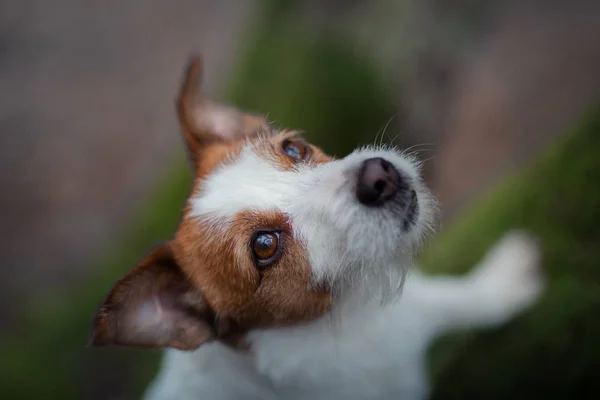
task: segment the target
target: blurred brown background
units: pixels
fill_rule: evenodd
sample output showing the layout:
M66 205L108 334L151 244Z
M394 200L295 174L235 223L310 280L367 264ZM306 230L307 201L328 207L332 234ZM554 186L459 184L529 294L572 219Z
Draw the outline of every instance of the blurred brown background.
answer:
M205 90L215 98L250 103L260 89L236 95L236 85L243 86L245 63L262 40L283 24L310 45L327 38L343 44L354 57L367 60L389 96L389 113L373 122L371 135L361 136L349 146L373 139L392 117L385 138L405 147L414 145L427 162L427 178L443 206L442 221L448 223L479 195L522 166L573 126L587 109L596 104L600 90L600 2L517 0L510 1L428 0L376 1L336 0L291 2L214 0L130 1L85 2L72 0L0 1L0 254L3 278L0 282L0 322L4 338L30 331L28 312L39 304L58 297L66 299L95 273L107 250L120 246L142 204L154 196L158 182L168 180L174 164L184 157L175 118L173 100L183 66L191 53L203 53L206 67ZM319 144L321 135L337 135L337 141L323 140L323 146L332 153L348 147L335 145L348 140L342 132L316 132L312 139ZM88 391L85 397L120 398L116 390ZM297 42L291 39L284 52L294 53ZM293 79L311 80L306 73Z

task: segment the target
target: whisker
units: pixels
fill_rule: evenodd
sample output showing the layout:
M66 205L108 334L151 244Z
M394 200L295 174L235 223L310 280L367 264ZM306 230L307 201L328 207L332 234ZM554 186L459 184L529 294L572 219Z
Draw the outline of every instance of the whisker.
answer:
M374 139L373 140L372 145L375 146L377 145L377 142L380 136L384 134L385 126L385 124L383 127L379 129Z
M406 152L407 152L414 148L422 146L435 146L438 144L434 143L420 143L413 145L403 150Z
M392 120L394 119L395 115L392 115L389 119L384 127L382 136L380 144L380 147L383 143L383 140L386 133L387 129L389 126Z
M383 143L386 131L390 124L393 119L394 119L395 115L392 115L385 124L382 129L379 130L372 143L373 147L378 147L382 145Z
M393 146L393 144L400 135L400 133L397 134L392 138L391 139L389 142L389 145L392 146Z
M379 136L382 132L381 128L377 133L372 143L374 147L375 146L377 142L377 140Z
M435 154L434 156L432 156L426 159L421 161L422 165L423 164L434 159L435 158Z
M402 155L403 154L410 156L413 156L418 158L422 153L427 152L431 152L436 150L434 149L422 149L418 150L414 150L410 152L402 151Z

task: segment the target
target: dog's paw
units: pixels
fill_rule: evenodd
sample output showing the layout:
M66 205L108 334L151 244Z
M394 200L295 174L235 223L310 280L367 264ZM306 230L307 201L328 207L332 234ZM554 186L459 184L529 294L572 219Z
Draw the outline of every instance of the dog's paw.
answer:
M545 281L541 267L541 253L539 245L535 238L523 231L514 230L509 232L490 249L479 266L472 274L472 278L477 286L483 304L487 305L492 310L497 313L499 318L508 318L528 308L537 301L543 291Z

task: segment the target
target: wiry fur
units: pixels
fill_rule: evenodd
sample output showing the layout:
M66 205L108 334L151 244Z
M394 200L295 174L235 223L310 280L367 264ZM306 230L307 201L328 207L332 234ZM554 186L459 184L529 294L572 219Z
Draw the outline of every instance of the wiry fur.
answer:
M180 121L195 175L194 187L174 239L154 251L114 285L95 317L92 343L150 347L168 347L160 373L146 393L147 400L224 399L389 399L424 400L430 391L424 357L431 341L445 332L472 327L488 327L502 324L531 305L540 295L544 281L538 273L539 255L536 243L524 232L509 232L466 277L426 277L413 267L413 258L425 235L431 232L436 203L421 179L416 157L386 146L365 147L335 161L313 145L303 144L304 158L291 157L282 145L297 133L272 129L265 119L205 100L196 88L201 70L198 60L190 64L177 102ZM378 207L362 204L357 197L358 174L366 159L383 158L397 171L395 186L403 188ZM267 266L257 264L250 247L256 233L266 231L277 232L280 242L278 258Z
M190 199L193 215L214 217L221 229L228 229L227 221L243 209L262 211L281 210L290 217L296 239L306 244L315 280L328 282L334 288L335 304L330 313L313 322L290 327L255 330L249 333L250 353L238 352L218 343L210 343L193 352L168 351L160 375L148 393L147 399L191 399L202 393L209 398L307 399L425 399L429 391L425 369L425 353L432 340L444 332L467 327L482 327L502 323L533 302L541 289L541 280L534 274L539 260L535 243L523 233L511 233L494 249L471 274L463 278L427 277L412 268L413 253L425 233L431 230L434 201L420 179L415 159L389 148L362 148L342 159L314 166L301 165L291 170L280 169L254 152L256 145L248 144L234 161L226 164L204 180L202 195ZM409 180L418 193L420 211L416 226L407 233L393 216L361 206L353 197L353 177L361 161L373 156L386 157Z
M527 236L516 231L508 234L483 260L472 273L465 277L426 277L414 270L410 270L400 298L384 306L372 301L348 308L334 318L330 315L308 324L294 327L256 331L251 333L252 352L238 352L218 343L210 343L193 352L167 351L160 374L147 393L147 400L194 399L201 394L207 398L224 399L425 399L429 392L426 370L426 352L433 339L446 332L472 327L490 327L503 323L532 304L542 290L542 281L535 273L539 259L536 244Z

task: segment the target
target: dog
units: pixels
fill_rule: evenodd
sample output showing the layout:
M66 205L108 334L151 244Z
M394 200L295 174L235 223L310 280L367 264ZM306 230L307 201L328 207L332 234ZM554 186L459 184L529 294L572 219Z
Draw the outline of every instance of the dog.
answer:
M189 62L177 99L177 112L194 174L193 186L174 238L155 249L113 286L93 320L92 344L166 349L160 372L145 393L146 400L189 399L426 399L430 393L425 356L429 344L441 334L460 329L501 325L533 304L544 288L538 245L527 233L512 230L493 247L470 273L464 276L425 276L412 265L424 235L431 230L435 201L420 177L417 158L389 147L363 147L340 159L334 159L303 139L298 131L276 129L266 118L206 99L200 91L202 64L198 56Z

